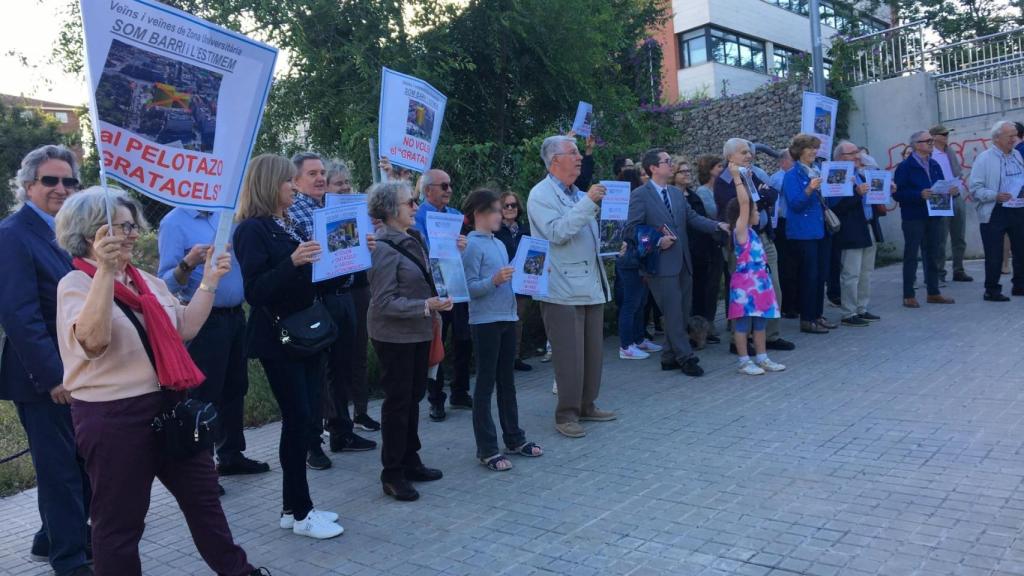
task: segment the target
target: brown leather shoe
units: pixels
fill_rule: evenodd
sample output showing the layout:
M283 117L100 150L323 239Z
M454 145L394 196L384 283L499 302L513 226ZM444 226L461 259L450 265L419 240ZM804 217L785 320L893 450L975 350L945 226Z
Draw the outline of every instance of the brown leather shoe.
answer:
M556 430L563 435L570 438L580 438L586 436L586 430L577 422L566 422L561 424L555 423Z
M584 421L603 422L615 420L616 416L614 412L602 410L595 408L590 412L581 414L579 418L580 421Z
M903 306L909 308L920 308L920 305L916 298L910 297L912 298L904 298L903 302Z
M927 302L931 304L951 304L955 303L955 299L941 295L929 295L927 298Z

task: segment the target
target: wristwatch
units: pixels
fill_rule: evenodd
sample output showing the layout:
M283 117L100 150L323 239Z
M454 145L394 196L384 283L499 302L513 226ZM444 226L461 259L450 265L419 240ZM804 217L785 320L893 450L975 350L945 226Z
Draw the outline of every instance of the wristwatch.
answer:
M183 272L187 274L192 272L195 267L188 264L184 258L178 264L178 268Z

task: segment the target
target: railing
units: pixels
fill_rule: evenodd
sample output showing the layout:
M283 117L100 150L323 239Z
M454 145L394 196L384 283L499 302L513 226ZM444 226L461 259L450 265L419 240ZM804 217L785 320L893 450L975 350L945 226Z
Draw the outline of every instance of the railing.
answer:
M949 72L935 76L939 118L941 122L1007 112L1024 108L1024 55L1012 60L997 60L987 65L964 70Z

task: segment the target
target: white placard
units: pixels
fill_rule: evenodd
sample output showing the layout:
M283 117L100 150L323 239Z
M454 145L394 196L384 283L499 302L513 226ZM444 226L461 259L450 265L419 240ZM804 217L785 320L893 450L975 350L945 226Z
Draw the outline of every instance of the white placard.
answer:
M853 162L847 161L830 161L822 163L821 174L822 181L821 186L822 196L827 197L848 197L854 195L854 177L855 167Z
M515 293L533 296L546 296L548 289L548 279L549 269L547 262L550 246L549 242L543 239L529 236L523 236L519 245L512 264L514 268L512 280L512 288Z
M622 235L628 215L629 202L631 191L629 182L621 181L603 181L599 183L607 189L601 203L600 224L601 244L599 252L601 257L613 257L618 255L623 241Z
M429 251L429 258L459 259L461 262L461 254L457 246L457 240L461 233L464 217L460 214L436 212L426 212L426 232L428 237Z
M867 205L888 205L892 198L892 192L891 188L892 178L892 173L886 170L865 170L864 173L866 182L868 185L868 191L865 196Z
M321 255L319 260L313 263L313 282L318 282L367 269L371 266L371 258L366 236L372 232L366 204L361 201L317 210L313 212L313 239L321 245Z
M1001 183L1001 192L1005 192L1011 194L1011 199L1001 204L1004 208L1020 208L1024 207L1024 178L1024 174L1010 176L1004 176Z
M331 207L338 206L349 203L362 202L368 202L368 194L345 194L329 193L325 195L325 207Z
M81 1L81 5L94 134L101 160L101 177L123 183L163 203L206 210L234 209L268 96L278 50L187 13L150 0Z
M430 168L439 137L447 99L443 94L424 81L383 67L379 109L378 152L380 157L388 158L393 165L422 173Z
M958 179L949 179L935 182L931 187L931 195L926 201L929 216L934 217L954 216L954 204L952 200L951 192L954 187L959 188L963 186Z
M578 136L586 138L591 135L593 123L593 106L589 103L580 101L576 113L572 127L572 131Z
M430 258L429 263L431 271L438 294L442 298L450 298L456 303L469 302L470 298L463 265L461 258Z
M753 172L750 168L744 167L739 167L739 171L743 180L745 188L746 188L752 202L755 203L760 201L760 196L753 179Z
M803 92L801 127L801 132L811 134L817 137L821 142L817 157L827 159L831 159L838 107L838 101L834 99L812 92Z

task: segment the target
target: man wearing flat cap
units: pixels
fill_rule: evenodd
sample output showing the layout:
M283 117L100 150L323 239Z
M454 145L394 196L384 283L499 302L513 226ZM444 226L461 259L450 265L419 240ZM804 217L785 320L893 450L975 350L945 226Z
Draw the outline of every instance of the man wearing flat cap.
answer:
M964 266L964 256L966 248L966 228L965 195L961 194L953 198L954 208L954 216L942 218L945 231L942 235L938 248L935 253L936 261L941 281L945 281L946 275L945 265L947 254L947 236L952 247L953 271L953 280L957 282L970 282L974 279L965 273ZM963 170L957 153L949 149L949 137L950 129L942 125L937 125L930 128L929 132L933 140L933 151L932 156L942 168L944 179L954 179L963 180Z

